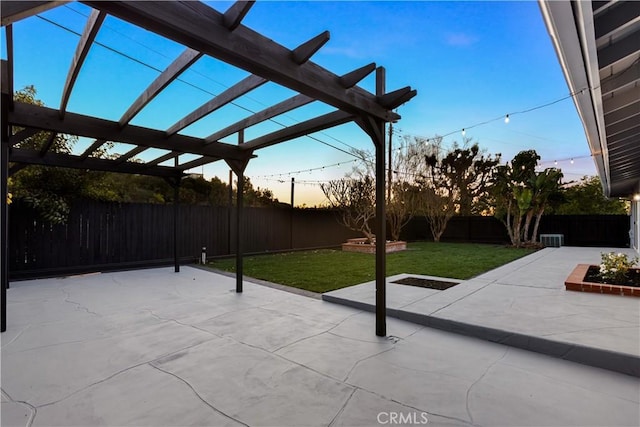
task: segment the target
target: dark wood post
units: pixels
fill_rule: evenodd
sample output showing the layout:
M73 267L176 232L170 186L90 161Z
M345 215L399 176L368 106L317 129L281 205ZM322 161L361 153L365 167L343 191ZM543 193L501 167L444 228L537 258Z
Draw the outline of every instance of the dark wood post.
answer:
M0 332L6 331L7 323L7 302L6 302L8 283L8 269L9 265L8 258L9 249L8 234L8 209L7 196L8 192L9 146L9 137L8 112L10 99L10 95L3 93L1 103L1 110L2 125L0 143L1 148L0 159L0 195L1 199L0 226L0 240L2 247L0 280L1 294Z
M235 232L236 248L236 293L243 293L243 259L242 236L242 224L243 204L244 182L244 172L242 169L237 175L237 188L236 211L236 228Z
M231 255L232 251L232 221L233 199L233 171L229 169L228 199L227 218L227 240L228 254Z
M375 119L375 125L377 132L374 132L374 141L376 150L376 227L377 231L376 240L376 336L386 336L386 223L385 182L385 128L383 120ZM386 73L383 67L376 68L376 96L382 96L386 91Z
M291 179L291 200L290 221L290 248L294 250L294 236L293 232L294 210L294 205L295 183L295 179L293 176Z
M385 154L384 138L376 143L376 227L377 231L376 236L376 335L381 336L386 336L386 218L385 195ZM378 122L381 134L384 135L384 122Z
M180 185L181 181L180 177L176 177L173 184L174 190L174 213L173 217L174 222L173 226L174 260L174 270L176 273L180 272L180 268L178 248L179 207ZM176 164L178 158L176 156Z
M243 265L242 230L243 203L244 183L244 172L252 155L252 151L247 151L246 159L240 160L235 160L227 159L226 162L237 176L236 220L235 234L236 248L236 293L243 293ZM244 132L242 129L238 134L238 140L239 144L244 144Z

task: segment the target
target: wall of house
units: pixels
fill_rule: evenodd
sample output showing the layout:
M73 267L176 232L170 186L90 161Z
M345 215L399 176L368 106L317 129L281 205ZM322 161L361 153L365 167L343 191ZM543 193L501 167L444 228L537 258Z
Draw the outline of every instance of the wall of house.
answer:
M630 238L631 246L640 254L640 200L632 200L631 204L630 229Z

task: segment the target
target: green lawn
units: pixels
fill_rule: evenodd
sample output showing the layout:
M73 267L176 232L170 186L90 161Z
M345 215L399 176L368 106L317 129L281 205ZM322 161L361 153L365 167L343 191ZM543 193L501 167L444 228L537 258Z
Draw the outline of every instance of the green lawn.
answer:
M373 280L375 276L375 255L345 252L327 249L322 250L253 256L244 258L244 274L250 277L321 293ZM531 249L516 249L498 245L418 242L409 244L406 251L388 254L387 259L387 276L403 273L419 274L462 279L468 279L533 252ZM235 271L235 259L224 259L210 262L206 265L214 268L231 272Z

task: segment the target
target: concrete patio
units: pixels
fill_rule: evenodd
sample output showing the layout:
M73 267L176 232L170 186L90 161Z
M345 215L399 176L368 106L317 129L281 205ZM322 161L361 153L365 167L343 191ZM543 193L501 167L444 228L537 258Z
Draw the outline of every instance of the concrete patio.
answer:
M13 283L8 293L8 331L2 334L2 426L68 426L119 425L173 426L180 425L224 426L239 425L282 426L330 425L334 426L419 425L428 419L428 425L622 425L639 425L640 390L637 378L391 318L386 338L375 337L373 314L245 281L245 294L236 295L232 278L186 266L178 275L168 268L91 275Z
M388 315L436 328L451 331L632 375L640 376L640 298L566 291L563 282L578 263L599 264L601 252L621 251L633 256L635 252L627 249L562 247L544 249L443 291L420 288L390 283L402 277L425 277L405 274L387 278L387 299ZM372 282L323 294L323 299L365 310L373 310L375 302L375 286Z

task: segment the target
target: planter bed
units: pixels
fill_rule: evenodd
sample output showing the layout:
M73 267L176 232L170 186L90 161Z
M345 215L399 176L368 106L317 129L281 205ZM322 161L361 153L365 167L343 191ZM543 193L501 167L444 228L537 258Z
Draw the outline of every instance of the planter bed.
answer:
M566 290L597 293L610 294L640 297L640 285L637 284L640 276L640 270L636 269L630 269L630 275L632 281L624 285L617 285L605 283L599 283L600 280L596 275L599 270L598 266L583 264L578 264L565 282Z
M342 250L350 252L371 253L376 253L376 247L375 242L372 244L368 244L366 238L355 238L353 239L348 239L347 242L342 244ZM386 241L386 253L396 252L406 250L406 241Z

